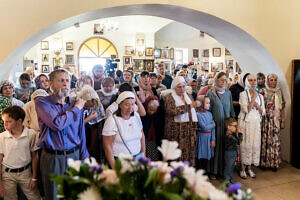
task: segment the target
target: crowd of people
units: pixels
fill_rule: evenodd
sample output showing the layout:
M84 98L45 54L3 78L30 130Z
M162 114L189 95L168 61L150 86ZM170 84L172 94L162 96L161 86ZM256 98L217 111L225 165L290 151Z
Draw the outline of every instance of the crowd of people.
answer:
M241 178L256 177L253 166L260 166L263 170L270 169L276 172L280 163L280 130L284 128L284 114L285 102L275 74L234 74L231 68L230 71L191 73L190 66L184 65L171 74L166 71L165 63L159 63L155 73L146 71L136 74L131 70L117 71L116 77L106 76L103 65L94 65L91 75L82 74L78 79L63 68L55 70L48 75L42 73L36 77L24 72L16 84L8 80L1 81L0 86L0 165L2 182L0 182L0 195L6 199L17 199L23 192L27 199L39 199L41 195L48 200L56 199L57 186L50 179L51 173L64 174L68 166L68 159L83 160L93 157L99 162L114 168L115 159L121 154L131 154L133 158L148 157L154 161L162 159L157 148L163 140L177 141L182 152L180 161L188 161L191 165L204 170L211 179L224 178L229 183L234 183L233 174L237 162L239 166L239 174Z

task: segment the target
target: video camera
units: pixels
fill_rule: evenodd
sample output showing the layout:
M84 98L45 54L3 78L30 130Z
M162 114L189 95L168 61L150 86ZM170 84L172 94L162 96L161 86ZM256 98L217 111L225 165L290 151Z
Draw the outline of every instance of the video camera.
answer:
M120 62L120 59L116 59L116 55L111 55L111 59L106 59L105 70L108 75L109 76L113 78L114 78L114 74L115 70L117 67L117 63Z

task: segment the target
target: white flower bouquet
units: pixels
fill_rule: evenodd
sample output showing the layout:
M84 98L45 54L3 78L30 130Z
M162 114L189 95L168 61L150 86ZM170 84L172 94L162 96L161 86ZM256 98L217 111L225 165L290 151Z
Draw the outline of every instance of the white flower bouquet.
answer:
M240 184L229 185L229 187L222 186L225 191L216 188L209 182L208 182L203 170L196 171L195 168L189 166L189 162L166 162L177 159L181 156L181 150L177 148L179 143L163 140L162 145L159 149L163 156L163 161L152 162L147 158L141 158L137 161L133 161L132 156L128 155L120 155L115 164L114 169L110 169L106 166L98 165L94 158L86 159L83 163L80 161L68 160L69 168L63 176L53 175L52 180L58 184L58 197L70 200L76 199L85 200L148 200L197 200L208 199L215 200L238 199L252 199L251 191L243 191Z

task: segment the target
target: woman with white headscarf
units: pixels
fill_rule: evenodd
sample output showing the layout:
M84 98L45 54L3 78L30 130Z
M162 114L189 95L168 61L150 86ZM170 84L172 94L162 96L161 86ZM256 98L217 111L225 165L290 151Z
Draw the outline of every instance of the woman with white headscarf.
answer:
M102 120L104 120L105 113L103 107L97 94L93 87L89 85L84 85L81 89L77 94L77 98L79 98L85 100L86 102L83 108L84 110L83 114L84 114L85 131L86 137L86 144L88 151L91 155L92 156L96 158L98 162L100 162L104 161L104 153L103 148L98 144L102 144L102 139L103 138L99 137L99 131L101 134L102 126L103 128Z
M262 134L261 155L260 166L264 168L271 168L274 172L279 168L280 160L280 130L285 127L285 114L284 110L285 106L285 102L280 88L278 85L278 76L275 74L271 74L267 76L267 83L266 88L263 89L264 99L266 111L266 114L263 119L262 126Z
M103 142L105 154L110 167L114 168L115 158L122 154L128 154L132 155L136 159L145 155L145 140L142 123L140 117L138 113L134 111L135 100L135 96L133 92L125 91L120 94L116 102L118 105L118 110L105 121L104 127L102 132L103 138Z
M186 92L186 82L182 76L176 76L172 82L171 87L171 91L165 98L166 119L165 122L165 138L171 141L176 141L179 143L179 147L182 151L182 154L180 160L185 161L189 161L193 167L195 163L195 146L197 123L197 117L196 113L195 108L200 106L200 102L196 101L192 102L192 97L188 96Z
M101 83L101 89L97 91L97 93L104 108L106 110L107 107L111 104L111 100L113 96L114 95L118 92L117 91L115 88L115 84L114 79L111 78L111 77L107 77L103 79Z
M227 79L225 71L221 71L216 74L213 87L207 92L207 95L210 99L211 104L210 111L212 112L213 118L216 124L215 131L216 142L214 158L210 159L210 167L208 170L212 179L215 179L216 174L223 177L224 167L224 163L225 141L225 129L224 120L227 118L234 117L235 115L232 102L232 97L231 92L227 88Z
M236 116L236 120L238 120L238 116L240 112L240 106L239 102L240 94L243 90L244 92L245 82L245 81L247 77L250 73L246 73L245 75L241 75L239 78L238 82L232 85L229 89L232 95L233 104L234 108L235 116Z
M262 117L265 113L265 109L263 96L258 93L256 77L250 73L245 80L245 91L241 92L239 102L241 109L238 119L238 123L240 127L243 134L243 139L240 145L241 167L240 176L245 179L247 176L245 169L245 166L247 166L247 171L250 177L255 178L256 176L251 167L251 165L258 166L260 161L261 137L261 123Z

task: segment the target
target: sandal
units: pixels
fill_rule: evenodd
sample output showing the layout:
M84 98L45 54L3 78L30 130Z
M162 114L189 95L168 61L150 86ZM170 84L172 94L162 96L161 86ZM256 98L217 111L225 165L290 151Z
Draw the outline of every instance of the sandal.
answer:
M247 179L247 175L245 171L240 171L240 177L243 179Z
M251 178L256 178L256 174L251 170L248 170L248 173Z

